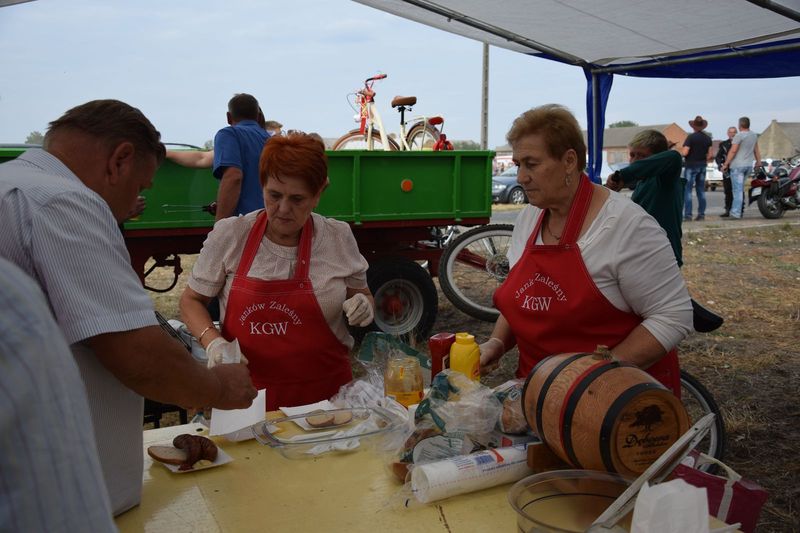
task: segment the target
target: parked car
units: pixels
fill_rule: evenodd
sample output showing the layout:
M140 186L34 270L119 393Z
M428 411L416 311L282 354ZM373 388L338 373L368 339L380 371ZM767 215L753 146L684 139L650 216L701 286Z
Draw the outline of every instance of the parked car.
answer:
M707 167L705 183L705 190L708 191L708 190L715 191L717 187L722 188L723 180L722 172L718 169L716 163L709 163Z
M514 165L492 178L492 194L493 202L498 203L508 203L521 205L527 202L527 198L523 189L516 181L518 167Z

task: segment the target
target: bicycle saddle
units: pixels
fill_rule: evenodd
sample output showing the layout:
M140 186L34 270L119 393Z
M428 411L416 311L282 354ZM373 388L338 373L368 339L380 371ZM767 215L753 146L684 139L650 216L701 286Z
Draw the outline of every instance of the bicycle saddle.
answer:
M724 323L724 318L705 308L693 299L691 299L693 310L693 326L695 331L703 333L710 332L716 330Z
M401 106L412 106L416 104L417 98L414 96L402 97L404 96L397 96L392 99L391 103L391 107L394 108Z

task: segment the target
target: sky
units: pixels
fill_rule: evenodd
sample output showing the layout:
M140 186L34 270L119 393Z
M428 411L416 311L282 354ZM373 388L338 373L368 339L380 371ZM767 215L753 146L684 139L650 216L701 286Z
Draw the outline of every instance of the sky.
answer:
M215 0L37 0L0 9L0 143L21 143L33 131L45 131L47 124L75 105L97 98L117 98L141 109L161 132L164 142L204 145L225 122L226 103L234 93L246 92L258 97L267 119L275 119L289 127L336 138L356 126L347 96L363 86L363 79L382 72L388 77L375 85L377 105L389 132L397 132L399 119L388 103L394 95L417 96L414 115L443 115L448 139L480 141L482 44L345 0ZM688 121L699 114L709 121L708 131L717 139L742 115L751 117L751 129L759 133L773 120L800 123L800 77L751 80L656 80L616 76L607 109L607 124L626 119L644 125L675 123L688 130ZM491 47L489 65L489 149L504 144L506 132L514 118L527 109L546 103L559 103L570 108L585 128L585 80L582 69Z

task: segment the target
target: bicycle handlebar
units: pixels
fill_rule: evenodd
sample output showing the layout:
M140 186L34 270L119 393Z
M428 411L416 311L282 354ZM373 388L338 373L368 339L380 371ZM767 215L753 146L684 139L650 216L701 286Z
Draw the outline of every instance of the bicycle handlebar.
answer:
M365 82L365 84L371 81L382 80L380 79L384 79L388 76L385 74L380 74L366 79Z

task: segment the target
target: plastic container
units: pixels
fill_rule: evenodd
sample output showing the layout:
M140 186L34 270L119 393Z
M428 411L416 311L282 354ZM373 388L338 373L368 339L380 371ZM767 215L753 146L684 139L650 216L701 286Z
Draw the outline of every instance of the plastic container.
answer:
M428 345L431 361L431 378L443 370L449 367L449 355L450 349L455 340L455 334L446 332L442 332L434 335L429 338Z
M462 373L474 381L480 380L480 351L473 335L465 332L461 332L455 334L455 342L451 345L449 358L450 364L450 369Z
M423 397L424 385L421 367L417 358L406 356L388 358L384 376L384 389L385 395L406 407L419 403Z
M516 512L518 531L525 533L581 533L586 531L591 525L630 485L631 481L615 474L586 470L561 470L537 474L524 478L513 485L509 492L509 502ZM630 529L631 512L618 523L624 532Z
M405 421L385 410L378 408L349 408L324 411L324 413L333 415L349 413L352 417L349 422L337 426L321 427L308 431L301 428L306 425L308 417L320 413L314 412L273 419L253 426L253 434L259 443L276 449L284 456L291 459L310 458L329 453L358 451L373 444L376 438L382 437L393 431L401 429Z

